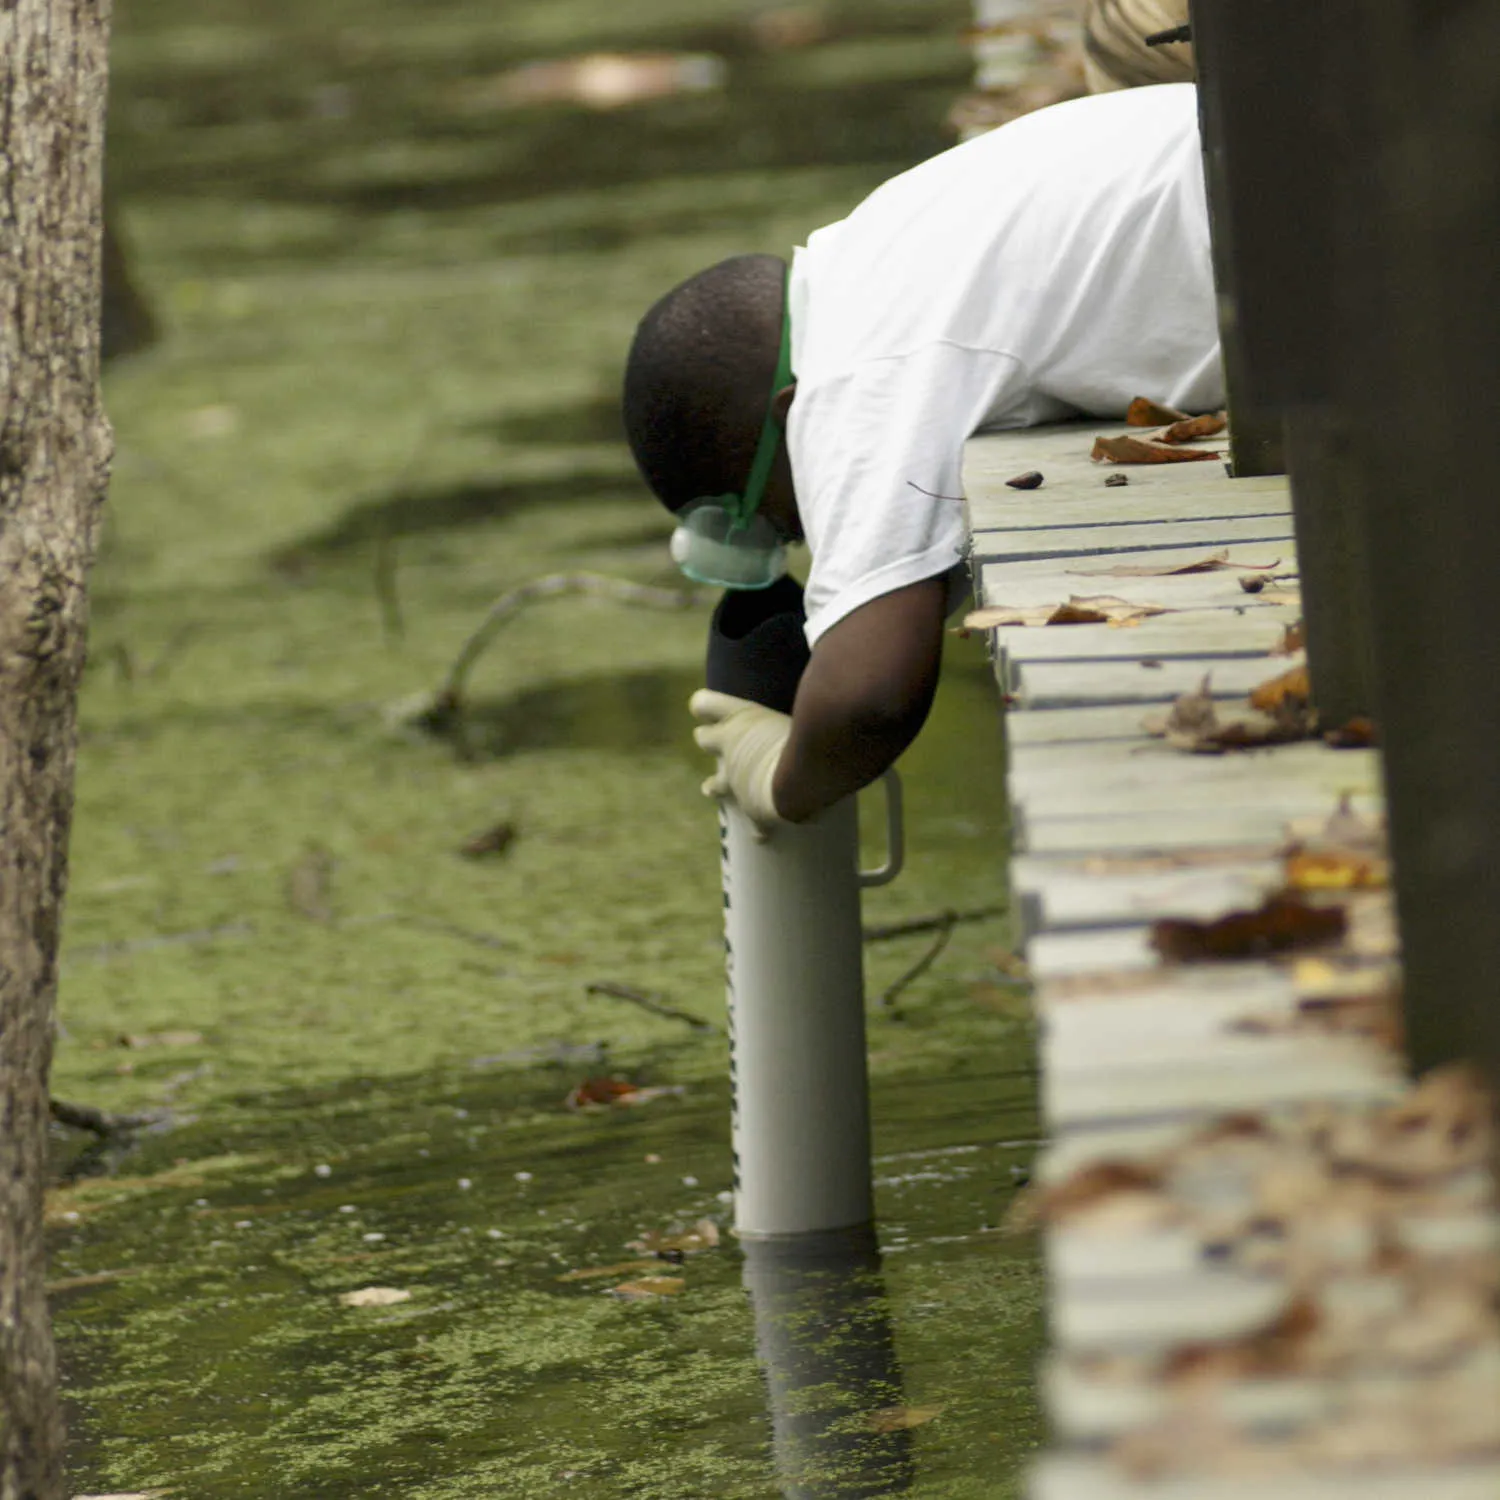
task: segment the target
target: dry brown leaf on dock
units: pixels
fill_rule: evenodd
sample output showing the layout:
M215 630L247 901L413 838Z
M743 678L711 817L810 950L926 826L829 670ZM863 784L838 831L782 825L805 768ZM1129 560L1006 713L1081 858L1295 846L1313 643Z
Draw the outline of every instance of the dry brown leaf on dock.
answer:
M1038 626L1099 623L1128 624L1173 611L1164 606L1138 603L1107 595L1094 596L1072 596L1057 605L1021 606L994 605L972 611L964 617L960 630L969 631L1014 626Z
M1152 441L1171 445L1184 443L1217 435L1227 428L1227 413L1221 411L1176 421L1157 434Z
M1378 732L1376 724L1368 717L1356 716L1343 725L1324 734L1324 743L1334 749L1351 749L1370 748L1378 744Z
M1125 418L1127 425L1134 427L1153 427L1188 420L1188 414L1138 395L1129 404Z
M1285 626L1281 639L1271 648L1270 655L1292 656L1298 654L1306 649L1306 637L1304 623L1299 620Z
M1092 460L1128 464L1155 464L1210 460L1217 459L1222 455L1216 450L1165 447L1126 435L1113 437L1097 436L1090 456Z
M1347 849L1316 851L1293 849L1286 854L1283 865L1285 882L1288 889L1303 892L1385 888L1389 883L1390 866L1387 859L1376 854Z
M1270 896L1259 908L1251 911L1234 911L1209 922L1167 917L1152 923L1150 945L1166 963L1201 963L1256 958L1324 945L1342 939L1349 925L1344 908L1310 906L1297 892L1283 892Z
M1307 666L1303 663L1257 686L1249 695L1249 705L1263 713L1276 714L1294 710L1305 711L1309 708L1311 699L1311 684Z
M1118 564L1096 569L1070 569L1066 571L1078 576L1123 577L1167 577L1212 572L1227 569L1245 569L1264 572L1277 567L1280 558L1267 564L1230 561L1228 551L1222 550L1187 563L1162 565L1152 564Z
M1197 690L1179 696L1165 714L1147 715L1141 726L1150 735L1166 739L1174 747L1194 754L1214 754L1292 742L1306 738L1310 727L1305 705L1290 699L1285 706L1270 712L1240 709L1231 717L1222 717L1210 691L1210 677L1206 675Z

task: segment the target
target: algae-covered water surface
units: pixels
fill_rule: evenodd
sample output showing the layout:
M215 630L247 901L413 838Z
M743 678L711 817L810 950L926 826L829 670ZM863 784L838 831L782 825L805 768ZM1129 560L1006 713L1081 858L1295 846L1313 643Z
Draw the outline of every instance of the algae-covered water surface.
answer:
M1038 1324L1034 1251L1000 1229L1035 1136L1029 1023L1004 961L1005 916L958 926L947 949L887 1007L877 999L922 957L930 932L868 947L881 1260L843 1278L814 1271L767 1291L726 1231L730 1177L725 1038L610 992L639 991L722 1028L723 960L716 829L684 707L700 676L708 606L658 612L587 594L536 602L510 620L476 670L462 745L411 717L497 595L550 573L584 571L671 588L664 522L634 480L612 407L623 350L639 310L676 278L728 252L787 249L889 175L947 144L941 117L965 79L962 0L794 8L647 0L625 13L592 0L472 5L449 0L143 0L118 8L108 176L139 278L163 325L162 341L106 378L119 451L95 593L54 1088L60 1097L156 1120L91 1168L60 1135L51 1268L78 1493L163 1490L177 1496L542 1496L1007 1495L1037 1432L1030 1386ZM865 903L871 923L1003 901L999 728L987 668L972 642L954 642L934 720L906 760L909 869ZM693 89L605 112L501 82L534 61L620 51L693 55ZM565 1107L583 1079L613 1076L656 1092L635 1106ZM803 1478L776 1469L809 1423L845 1434L838 1462L808 1448ZM802 1340L801 1376L761 1368L779 1328Z

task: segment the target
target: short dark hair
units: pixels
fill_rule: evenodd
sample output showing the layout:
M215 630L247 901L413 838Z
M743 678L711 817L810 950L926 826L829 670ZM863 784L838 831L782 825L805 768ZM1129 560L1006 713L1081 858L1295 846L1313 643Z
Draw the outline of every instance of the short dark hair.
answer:
M623 420L632 453L646 482L666 507L674 511L696 497L737 491L745 482L774 378L780 336L785 263L772 255L742 255L717 263L680 284L651 307L639 323L628 356L623 389Z

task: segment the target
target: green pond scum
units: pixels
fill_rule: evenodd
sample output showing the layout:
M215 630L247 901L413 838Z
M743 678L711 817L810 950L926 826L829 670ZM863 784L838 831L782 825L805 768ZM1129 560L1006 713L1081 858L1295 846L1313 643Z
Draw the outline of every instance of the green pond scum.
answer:
M808 46L771 47L750 3L400 0L137 0L117 7L108 181L138 279L162 320L163 341L106 375L119 449L95 589L53 1091L64 1100L152 1118L124 1150L99 1153L59 1130L50 1276L65 1373L75 1494L157 1491L177 1497L770 1497L794 1491L772 1463L772 1415L726 1201L730 1172L717 829L684 703L700 679L708 606L664 612L579 594L533 603L508 622L471 676L463 746L412 721L496 596L548 573L587 571L674 589L665 522L636 482L613 413L620 361L636 316L665 286L725 253L785 249L892 173L948 145L942 115L967 82L967 0L882 0L801 8L820 24ZM866 959L882 1268L859 1284L859 1315L825 1328L817 1289L782 1310L833 1364L868 1315L892 1342L900 1378L866 1390L832 1379L796 1390L787 1410L899 1436L912 1496L1008 1497L1039 1434L1031 1381L1041 1325L1035 1246L1002 1227L1037 1135L1029 1013L1005 961L1006 915L957 926L939 959L884 1007L878 998L921 959L931 932L869 945ZM992 679L976 642L953 641L934 719L907 758L909 868L865 903L872 924L1004 902L1002 748ZM535 60L626 50L722 58L718 86L605 112L566 102L480 107L494 78ZM567 1109L570 1089L604 1075L663 1091L634 1106ZM826 1462L798 1495L885 1494ZM658 996L712 1031L588 988L595 982ZM688 1250L649 1247L707 1219Z

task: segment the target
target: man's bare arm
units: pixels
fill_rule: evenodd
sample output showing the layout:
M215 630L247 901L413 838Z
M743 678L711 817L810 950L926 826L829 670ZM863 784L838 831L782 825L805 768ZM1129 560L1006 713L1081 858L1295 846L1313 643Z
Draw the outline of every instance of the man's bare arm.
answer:
M947 589L946 578L938 577L898 589L858 608L821 635L797 691L789 739L775 772L773 793L776 810L790 822L802 822L874 780L892 764L917 735L927 717L939 676Z

